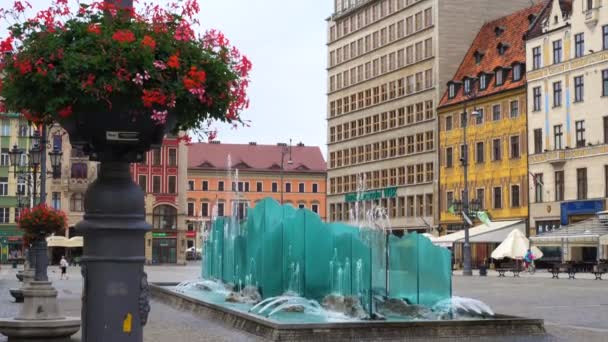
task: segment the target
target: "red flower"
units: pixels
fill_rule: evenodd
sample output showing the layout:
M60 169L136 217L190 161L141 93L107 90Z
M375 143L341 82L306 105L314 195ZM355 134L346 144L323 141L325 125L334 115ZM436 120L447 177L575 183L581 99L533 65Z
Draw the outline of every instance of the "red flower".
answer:
M71 116L73 112L72 107L70 104L69 106L65 107L58 112L59 116L62 118L66 118Z
M167 66L171 68L177 69L180 67L178 55L172 55L171 57L170 55L168 62L167 61Z
M135 35L129 30L118 30L113 34L112 39L119 42L124 43L130 43L136 40Z
M26 60L23 61L17 60L14 63L15 67L18 68L21 75L24 75L31 72L32 70L32 65L30 61Z
M145 107L151 107L155 104L164 105L166 104L167 97L160 90L156 89L152 90L143 90L143 93L142 100Z
M202 83L204 83L206 79L206 72L202 70L199 71L195 66L193 66L188 73L188 77L185 77L183 81L184 87L188 90L201 87Z
M104 86L104 91L105 89L108 93L112 93L113 92L113 88L112 85L107 84L105 85Z
M14 38L11 36L9 36L9 37L2 41L0 41L0 53L4 53L11 52L13 51L13 47L12 45Z
M97 35L101 34L101 29L99 24L90 24L87 29L88 32L90 33L97 34Z
M82 88L84 89L90 87L92 87L94 84L95 79L95 75L91 74L89 74L87 78L87 80L82 83Z
M142 45L150 47L151 49L155 49L156 45L156 44L155 40L151 37L147 35L143 37L142 44Z

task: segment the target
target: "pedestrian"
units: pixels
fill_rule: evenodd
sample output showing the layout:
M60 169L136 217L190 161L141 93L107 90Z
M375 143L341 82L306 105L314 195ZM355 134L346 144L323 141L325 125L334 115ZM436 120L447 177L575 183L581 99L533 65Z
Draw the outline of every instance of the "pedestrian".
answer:
M69 279L67 273L68 262L67 261L65 258L65 256L62 256L60 262L61 274L60 279L64 279L64 275L66 280Z
M529 248L524 258L526 271L527 270L530 271L530 265L533 263L534 257L530 249Z

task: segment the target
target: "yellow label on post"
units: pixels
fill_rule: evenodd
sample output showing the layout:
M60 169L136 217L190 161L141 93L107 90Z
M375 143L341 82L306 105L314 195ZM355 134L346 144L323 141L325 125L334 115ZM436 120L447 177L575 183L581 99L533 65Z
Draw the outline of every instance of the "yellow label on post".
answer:
M128 333L130 334L132 330L132 315L129 313L128 313L125 318L123 322L123 332Z

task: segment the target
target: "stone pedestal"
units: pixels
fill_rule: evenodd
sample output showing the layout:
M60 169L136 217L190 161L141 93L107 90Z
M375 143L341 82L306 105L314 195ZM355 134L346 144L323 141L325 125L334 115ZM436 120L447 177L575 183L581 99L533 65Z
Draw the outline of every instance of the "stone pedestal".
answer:
M10 294L11 294L17 303L23 303L24 301L23 289L27 288L34 279L35 274L34 270L30 268L26 268L21 274L22 282L22 287L18 289L9 289Z
M24 304L20 313L15 318L5 319L0 319L0 333L9 337L9 342L40 340L49 341L47 340L57 341L66 340L80 329L80 319L75 317L65 317L59 314L57 299L57 292L53 287L49 281L31 281L28 286L22 289L24 300Z

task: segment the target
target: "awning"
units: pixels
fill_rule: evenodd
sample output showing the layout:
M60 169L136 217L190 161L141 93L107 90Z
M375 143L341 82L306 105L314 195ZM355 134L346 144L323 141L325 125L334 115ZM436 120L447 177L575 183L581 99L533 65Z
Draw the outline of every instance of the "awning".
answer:
M601 236L599 241L600 245L608 245L608 234Z
M69 239L63 236L50 236L46 238L47 243L47 247L59 247L72 248L83 247L83 240L82 236L77 236Z
M472 243L501 243L513 229L517 229L524 233L525 233L525 225L524 221L519 220L517 221L498 221L492 222L488 225L482 224L469 229L469 241ZM463 243L465 234L464 230L460 230L460 231L440 237L430 239L436 245L444 247L452 247L454 243Z
M558 247L567 244L571 247L597 247L601 242L600 238L608 234L608 226L601 222L598 216L590 219L572 224L567 226L563 226L558 229L535 236L530 238L535 245L544 246L551 246Z

